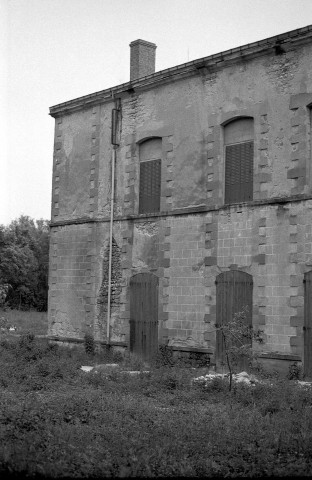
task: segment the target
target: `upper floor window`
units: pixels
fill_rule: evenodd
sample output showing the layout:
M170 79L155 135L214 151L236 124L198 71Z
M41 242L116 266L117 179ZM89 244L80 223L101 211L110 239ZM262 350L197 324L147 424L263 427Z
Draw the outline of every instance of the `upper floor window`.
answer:
M152 138L140 144L140 149L139 153L140 157L140 174L139 197L139 213L151 213L160 211L161 180L161 164L162 142L161 138Z
M225 162L225 204L249 201L253 199L253 174L254 140L254 127L252 118L240 118L229 123L224 126Z

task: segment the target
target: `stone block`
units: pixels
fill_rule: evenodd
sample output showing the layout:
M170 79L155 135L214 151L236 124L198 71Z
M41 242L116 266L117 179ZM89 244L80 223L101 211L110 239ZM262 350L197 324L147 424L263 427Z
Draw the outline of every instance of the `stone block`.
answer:
M128 136L127 134L124 141L125 145L130 145L134 143L135 141L135 135L133 134L129 134Z
M217 224L215 223L207 223L205 226L205 231L206 233L215 232L217 231Z
M204 261L205 265L206 266L210 266L217 265L217 257L213 256L209 256L211 257L205 257Z
M289 303L291 307L303 306L304 304L304 298L301 296L290 296Z
M171 143L167 143L163 145L163 151L165 152L169 152L173 151L173 144Z
M207 323L215 323L216 320L215 315L214 315L210 313L211 314L205 314L204 317L204 322Z
M287 177L288 179L292 179L300 177L305 177L306 175L306 168L304 167L296 167L288 169L287 173Z
M289 256L289 263L298 263L299 259L299 257L298 253L290 253Z
M267 183L271 181L272 177L272 175L268 173L260 173L256 175L256 181L258 181L260 183Z
M214 342L216 337L216 333L213 329L212 331L208 330L210 331L205 331L203 337L204 335L204 340L208 342Z
M265 319L266 319L265 315L258 315L258 317L257 321L258 325L265 325L266 323Z
M266 255L263 253L256 255L252 257L252 261L259 264L260 265L264 265L266 262Z
M170 266L170 259L168 258L163 258L161 262L161 266L165 268L169 268Z
M172 195L172 189L170 188L166 188L161 192L161 196L164 197L171 197Z
M121 268L124 269L130 269L132 266L132 262L129 260L123 260L121 263Z
M136 170L136 166L133 164L129 164L131 165L126 165L125 168L125 172L128 173L132 172Z
M296 346L303 346L303 338L301 337L294 336L290 337L290 345L291 347Z
M268 140L266 139L262 139L264 138L260 139L259 146L259 150L264 150L268 149Z
M122 232L122 236L124 239L127 238L131 238L132 236L132 232L130 230L126 230Z
M290 286L292 287L296 287L302 284L302 278L301 278L297 275L290 275Z
M293 327L302 327L304 324L304 318L301 316L291 316L290 319L290 326Z

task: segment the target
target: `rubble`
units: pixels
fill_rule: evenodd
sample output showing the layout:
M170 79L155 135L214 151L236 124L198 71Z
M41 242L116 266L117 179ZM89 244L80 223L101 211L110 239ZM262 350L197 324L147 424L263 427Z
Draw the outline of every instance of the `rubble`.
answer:
M89 372L93 370L95 368L92 366L81 366L81 367L80 369L85 372Z
M121 365L117 364L98 364L100 365L92 366L81 366L80 369L85 372L88 372L93 371L93 373L103 373L108 374L110 373L118 367ZM139 371L123 370L118 373L123 374L127 374L131 376L135 376L141 374L146 374L150 373L150 372L146 370L142 371L141 370Z
M225 374L215 373L209 373L203 376L193 378L193 383L196 383L203 384L206 386L213 380L218 378L222 380L229 380L230 376L229 372ZM243 383L247 385L254 386L258 383L260 383L260 382L254 375L250 375L246 372L244 371L237 374L233 374L232 378L235 383Z

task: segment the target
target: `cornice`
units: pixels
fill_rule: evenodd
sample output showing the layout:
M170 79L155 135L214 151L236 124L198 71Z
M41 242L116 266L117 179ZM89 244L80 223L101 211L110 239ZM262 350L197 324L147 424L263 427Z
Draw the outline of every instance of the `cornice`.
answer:
M288 50L300 45L311 42L312 32L312 24L305 27L291 31L256 42L248 44L205 57L157 72L133 81L124 83L120 85L84 96L50 107L50 115L55 118L88 108L98 104L112 101L117 97L121 97L125 96L178 80L200 74L208 74L227 67L243 60L248 60L263 55L267 54L273 51L277 54L281 54Z

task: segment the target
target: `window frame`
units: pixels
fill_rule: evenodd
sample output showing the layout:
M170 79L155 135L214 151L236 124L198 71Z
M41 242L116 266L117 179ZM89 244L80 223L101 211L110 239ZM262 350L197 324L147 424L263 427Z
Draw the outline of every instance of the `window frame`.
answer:
M223 125L223 139L224 151L223 155L224 161L224 204L228 205L253 201L254 187L254 166L255 150L254 127L254 118L248 115L236 117L228 120ZM239 125L238 122L248 120L251 122L246 126ZM232 175L233 171L234 179L240 178L238 182L230 182ZM234 133L226 130L230 125L234 127ZM251 145L250 151L244 149L244 145ZM235 131L235 123L237 126L237 131ZM237 150L235 153L235 146ZM249 181L245 181L247 178Z
M253 200L253 193L254 161L254 140L247 140L249 141L238 142L230 144L224 146L224 157L225 161L224 176L224 203L227 205L237 203L241 203L251 201ZM227 156L228 149L232 147L239 146L248 145L249 143L251 146L251 158L245 160L245 165L242 165L242 153L240 154L239 159L239 171L240 181L231 185L237 185L237 187L241 193L241 195L238 199L234 198L233 200L234 193L227 188L227 186L232 184L227 183L227 171L229 167L230 160ZM242 174L246 175L246 170L248 170L248 166L246 163L248 160L251 165L248 176L252 180L249 182L241 182ZM249 185L249 188L241 188L245 185ZM234 169L232 166L232 170Z

